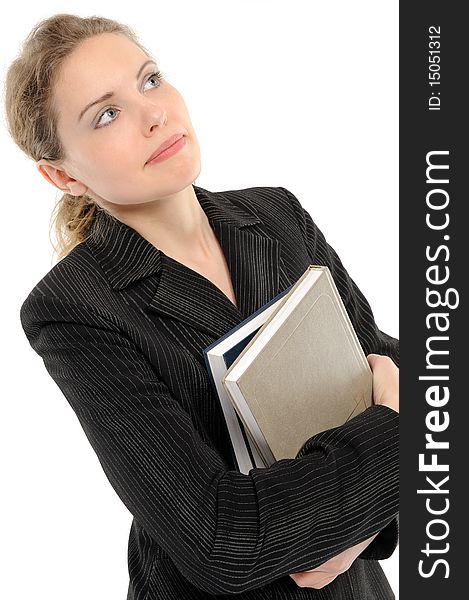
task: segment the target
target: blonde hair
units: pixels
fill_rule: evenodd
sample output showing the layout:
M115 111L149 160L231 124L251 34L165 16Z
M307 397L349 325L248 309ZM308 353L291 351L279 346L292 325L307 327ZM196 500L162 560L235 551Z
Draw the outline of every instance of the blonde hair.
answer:
M62 64L67 56L84 40L98 34L107 33L116 33L125 35L149 56L149 52L140 42L131 28L114 20L96 16L84 18L73 14L56 14L37 23L23 42L20 53L8 68L5 83L5 106L8 131L15 142L24 153L35 161L46 159L52 162L63 160L66 154L57 132L58 116L53 101L53 89ZM106 209L100 207L89 195L77 196L65 193L55 205L52 217L55 224L57 243L54 248L59 260L66 256L74 247L85 239L87 231L97 211Z

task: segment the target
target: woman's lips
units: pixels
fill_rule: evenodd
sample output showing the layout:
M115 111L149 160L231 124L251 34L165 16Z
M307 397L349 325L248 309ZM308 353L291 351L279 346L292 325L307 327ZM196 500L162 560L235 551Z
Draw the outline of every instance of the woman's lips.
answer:
M170 157L179 151L185 144L185 138L184 134L181 138L176 141L170 146L161 152L154 158L150 160L146 163L148 165L160 162Z

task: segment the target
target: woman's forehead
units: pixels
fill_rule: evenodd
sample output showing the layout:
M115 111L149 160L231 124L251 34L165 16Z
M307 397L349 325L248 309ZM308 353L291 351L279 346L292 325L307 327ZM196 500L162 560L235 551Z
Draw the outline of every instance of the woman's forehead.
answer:
M64 76L76 75L78 73L85 77L89 74L93 75L97 71L111 67L123 70L136 64L143 58L148 57L134 42L123 35L115 33L104 33L86 39L78 45L75 49L65 60L63 66Z
M60 112L72 113L78 115L86 104L108 92L117 90L121 82L126 83L135 79L143 63L149 60L148 56L133 42L123 35L106 33L94 36L83 41L65 60L60 71L57 75L56 85L54 94L57 102L62 108Z

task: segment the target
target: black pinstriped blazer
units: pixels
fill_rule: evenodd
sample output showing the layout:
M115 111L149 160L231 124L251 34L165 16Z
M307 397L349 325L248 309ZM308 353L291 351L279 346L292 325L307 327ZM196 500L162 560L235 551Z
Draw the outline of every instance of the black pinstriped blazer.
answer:
M377 559L389 558L398 543L398 413L385 406L372 406L344 425L310 437L294 459L282 459L266 469L252 469L247 475L237 472L223 415L205 367L202 350L299 278L310 263L328 265L365 352L387 354L398 364L398 341L378 329L368 303L312 219L293 194L282 187L258 187L214 193L194 185L194 191L222 247L231 275L238 308L208 279L160 251L130 227L101 211L93 222L88 236L38 282L21 306L21 324L28 339L72 407L113 488L133 516L128 545L129 586L127 600L179 600L236 595L241 599L389 599L395 597ZM322 589L301 588L287 575L315 567L380 530L380 534L346 572Z

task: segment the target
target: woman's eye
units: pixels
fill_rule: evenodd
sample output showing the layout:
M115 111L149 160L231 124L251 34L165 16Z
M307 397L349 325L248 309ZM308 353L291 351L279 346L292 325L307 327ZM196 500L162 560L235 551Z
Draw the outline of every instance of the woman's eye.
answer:
M103 123L103 117L108 113L114 113L119 114L120 110L111 107L104 110L100 115L96 123L97 127L98 128L106 126L111 123L116 119L114 117L109 121ZM153 87L159 87L161 83L162 75L161 71L156 71L158 72L153 73L147 78L145 83L154 79L156 83Z
M102 120L105 115L110 112L116 112L116 109L112 108L107 108L106 110L102 112L98 119L96 123L96 125L99 125L99 127L103 127L107 125L116 119L113 119L110 121L104 123L104 125L101 123L103 122Z
M120 110L113 108L106 108L99 116L96 122L96 128L105 127L111 123L117 119L112 117L109 121L103 121L104 116L109 113L113 113L117 116L120 112ZM156 71L156 73L153 73L146 78L145 85L149 81L155 80L155 85L152 87L158 87L161 85L161 81L163 77L162 71Z
M162 78L162 74L160 71L156 71L158 72L153 73L147 78L147 82L153 79L157 82L157 85L154 87L159 87Z

